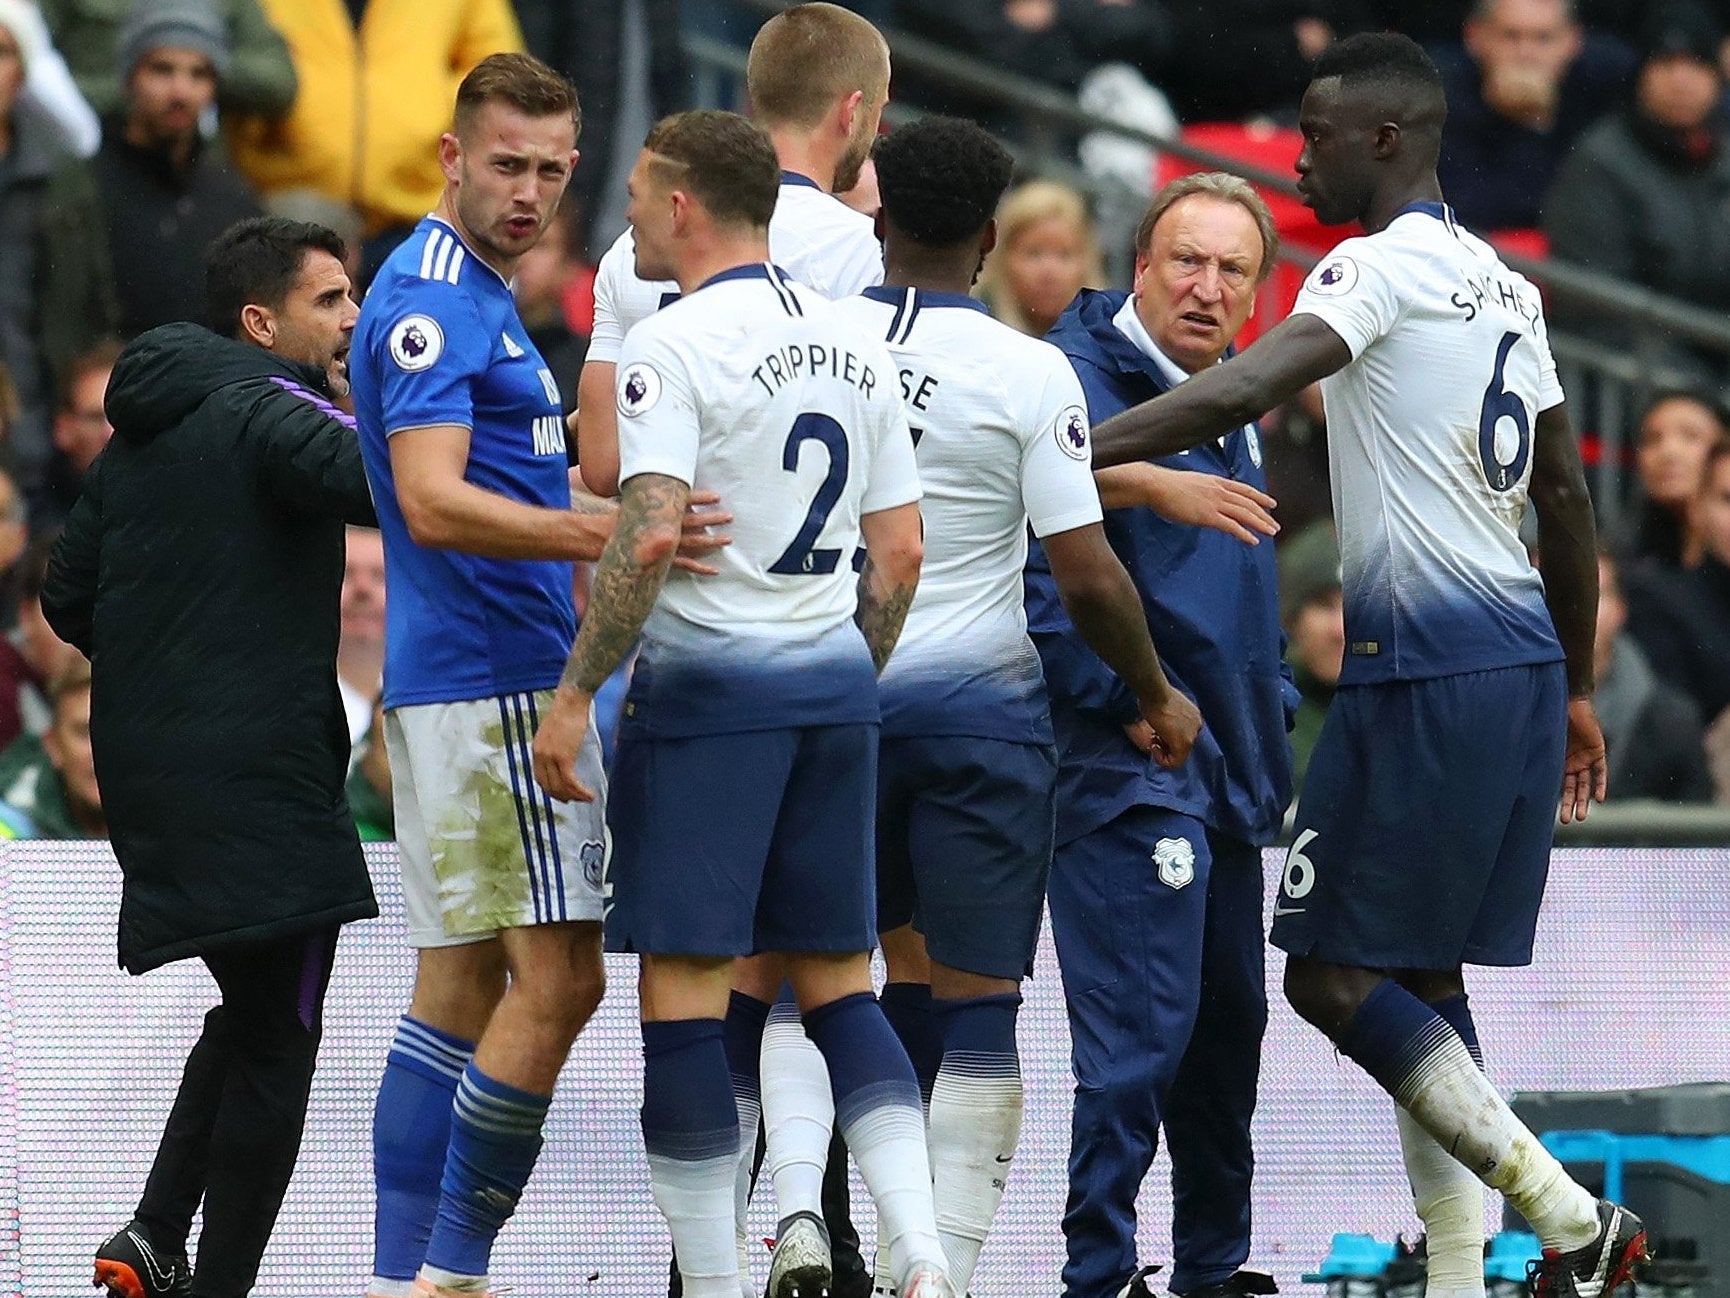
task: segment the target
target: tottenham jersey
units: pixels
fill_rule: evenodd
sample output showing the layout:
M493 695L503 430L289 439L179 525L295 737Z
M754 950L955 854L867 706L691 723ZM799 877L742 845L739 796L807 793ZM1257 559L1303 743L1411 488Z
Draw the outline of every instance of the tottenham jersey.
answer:
M417 545L409 535L395 491L387 439L399 430L438 425L464 426L472 432L465 478L471 483L531 505L568 510L570 501L564 425L557 383L520 322L508 284L465 245L451 226L428 216L385 262L370 288L354 331L349 368L363 456L385 546L388 598L384 701L387 706L468 700L556 686L575 631L570 562L495 559Z
M726 271L635 327L626 340L617 371L621 484L642 473L661 474L718 494L735 516L730 545L717 553L715 577L672 572L648 620L626 707L625 726L661 737L879 720L874 665L854 622L861 515L915 502L921 491L893 363L880 340L850 329L833 305L770 264L754 264Z
M1345 241L1311 272L1293 308L1325 321L1349 346L1353 361L1323 382L1335 514L1340 535L1347 649L1341 681L1346 684L1430 677L1557 660L1563 655L1543 599L1543 585L1518 536L1528 500L1533 430L1538 413L1563 402L1536 287L1503 265L1490 245L1458 226L1450 209L1433 202L1409 205L1380 233Z
M851 209L802 175L784 171L768 234L772 260L799 283L832 300L850 296L883 280L882 252L870 219ZM604 253L596 272L594 321L586 360L616 363L625 334L636 324L679 296L677 283L638 279L635 270L634 240L629 229Z
M839 312L862 332L886 340L913 437L923 492L924 554L920 583L900 639L880 682L885 735L965 735L1025 742L1051 742L1050 719L1039 659L1026 630L1022 580L1029 524L1039 538L1102 521L1102 511L1092 473L1086 398L1064 354L991 318L981 302L964 295L882 287L836 305Z

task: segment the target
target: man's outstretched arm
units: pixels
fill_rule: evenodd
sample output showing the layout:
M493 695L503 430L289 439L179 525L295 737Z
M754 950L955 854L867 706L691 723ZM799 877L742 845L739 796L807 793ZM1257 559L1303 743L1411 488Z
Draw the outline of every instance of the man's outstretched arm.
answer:
M1291 316L1237 356L1187 380L1169 392L1108 419L1092 428L1094 468L1172 455L1228 433L1288 401L1309 384L1338 371L1353 359L1345 341L1319 317L1305 313Z

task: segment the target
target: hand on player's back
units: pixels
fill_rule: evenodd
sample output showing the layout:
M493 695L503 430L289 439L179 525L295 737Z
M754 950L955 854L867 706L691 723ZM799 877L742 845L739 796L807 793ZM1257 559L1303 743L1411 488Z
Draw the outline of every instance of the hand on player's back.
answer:
M679 549L674 560L674 567L700 575L714 575L720 570L703 559L731 542L731 537L724 533L714 533L709 529L725 526L733 522L734 516L728 511L718 508L719 495L712 491L694 491L690 494L682 523L682 533Z
M1559 817L1562 824L1586 819L1591 801L1603 802L1607 794L1607 761L1605 741L1591 701L1588 697L1569 700L1567 719L1567 739Z
M1164 699L1155 706L1142 702L1142 718L1124 726L1126 737L1143 753L1153 757L1158 764L1168 769L1174 769L1186 762L1202 724L1202 718L1195 704L1178 690L1169 688Z

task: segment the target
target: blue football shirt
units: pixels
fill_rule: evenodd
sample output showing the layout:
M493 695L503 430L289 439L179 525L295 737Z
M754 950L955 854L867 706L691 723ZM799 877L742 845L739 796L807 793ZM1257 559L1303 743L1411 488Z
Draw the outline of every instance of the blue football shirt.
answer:
M557 382L521 324L507 282L468 248L450 225L429 215L384 263L367 296L354 332L349 368L363 456L384 539L388 596L384 706L470 700L556 686L575 634L570 562L497 559L418 545L409 535L396 494L387 439L402 430L439 425L458 425L471 430L467 481L528 505L567 510L570 500L564 425Z

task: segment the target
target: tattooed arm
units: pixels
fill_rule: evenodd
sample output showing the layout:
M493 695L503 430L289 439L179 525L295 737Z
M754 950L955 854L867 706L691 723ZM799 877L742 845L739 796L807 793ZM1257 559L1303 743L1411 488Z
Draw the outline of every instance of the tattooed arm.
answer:
M916 591L923 554L922 523L917 504L908 504L864 515L861 519L861 528L868 555L858 583L858 604L855 620L869 646L877 673L884 669L897 642Z
M541 720L532 749L536 781L555 799L592 801L594 794L575 779L575 760L587 731L594 693L623 660L637 638L663 586L680 543L690 488L677 478L643 472L624 483L615 529L596 568L587 611L551 705Z

